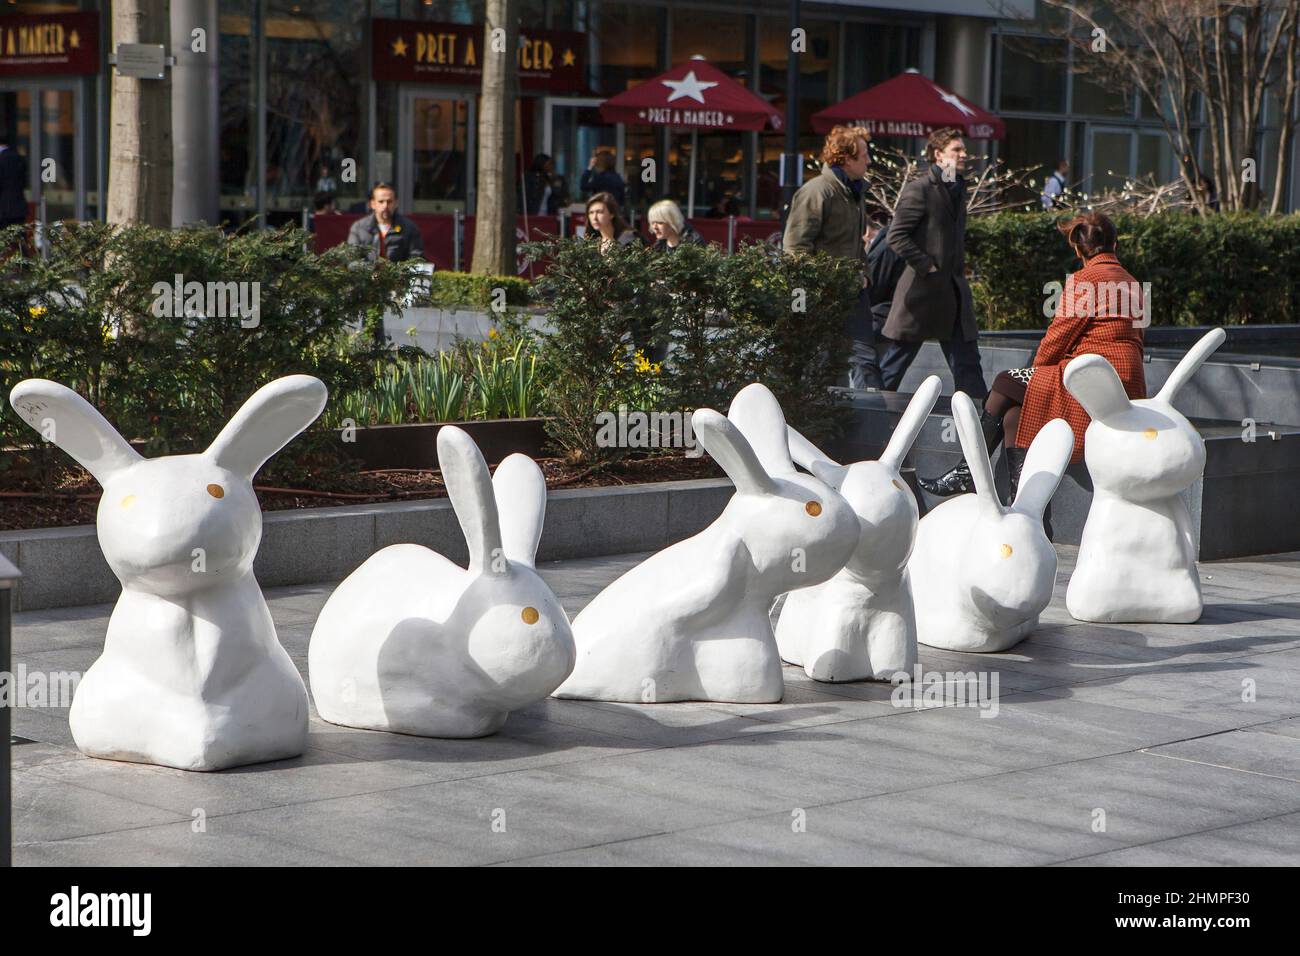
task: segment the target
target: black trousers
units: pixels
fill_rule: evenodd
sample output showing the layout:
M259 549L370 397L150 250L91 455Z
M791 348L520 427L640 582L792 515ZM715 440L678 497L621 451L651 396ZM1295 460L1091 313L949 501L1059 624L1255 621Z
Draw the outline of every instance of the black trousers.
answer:
M983 374L977 339L973 341L964 341L958 319L950 338L939 343L954 380L955 388L964 392L978 404L982 403L989 393ZM879 361L884 390L897 391L907 371L924 343L906 341L884 340L888 342Z

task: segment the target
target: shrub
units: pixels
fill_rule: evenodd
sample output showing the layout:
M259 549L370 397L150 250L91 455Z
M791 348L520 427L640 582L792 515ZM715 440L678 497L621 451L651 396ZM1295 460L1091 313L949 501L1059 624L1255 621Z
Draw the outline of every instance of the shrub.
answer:
M756 380L771 387L794 426L822 438L838 424L839 410L828 388L847 364L844 319L861 286L855 267L826 256L785 256L759 244L747 244L730 257L716 246L684 246L666 255L632 245L601 254L595 243L575 238L526 246L529 256L548 259L550 269L534 286L553 330L538 343L545 371L551 437L570 460L599 464L621 457L627 450L599 447L597 415L620 409L674 413L710 406L725 411L737 390ZM673 345L661 367L650 360L656 345Z
M255 389L280 376L301 372L321 377L333 395L374 382L374 361L385 349L354 330L367 313L398 308L413 276L411 265L366 261L364 252L341 245L319 254L307 250L308 234L296 229L240 232L229 237L216 228L159 229L138 225L121 228L93 222L57 226L49 232L51 247L48 260L14 253L6 264L13 277L0 294L0 359L6 390L23 377L40 374L78 389L128 437L143 441L149 454L177 453L204 447ZM229 302L190 294L210 284L244 283L245 306L257 303L256 315L238 313ZM31 444L36 436L7 408L4 417L6 444ZM171 289L177 275L183 276L182 307L177 315Z
M1138 282L1151 282L1151 322L1160 325L1247 324L1300 321L1300 266L1293 252L1300 240L1300 215L1266 217L1242 213L1198 217L1173 210L1145 217L1130 214L1113 216L1119 234L1118 257ZM1005 213L969 219L967 227L967 261L973 272L972 288L981 325L987 329L1044 328L1050 320L1042 312L1047 282L1063 282L1067 273L1079 269L1079 264L1055 225L1061 215L1042 213Z
M496 289L504 290L504 306L523 307L529 303L531 283L527 279L516 276L494 276L451 271L447 272L434 272L430 279L430 303L441 306L467 306L485 309L492 309L498 299Z

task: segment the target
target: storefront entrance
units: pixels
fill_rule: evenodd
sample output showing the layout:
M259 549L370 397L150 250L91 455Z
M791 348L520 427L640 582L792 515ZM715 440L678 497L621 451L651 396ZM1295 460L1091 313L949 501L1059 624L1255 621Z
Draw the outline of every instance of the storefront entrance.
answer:
M404 87L400 97L396 182L400 210L418 213L448 213L474 207L476 157L471 156L472 131L476 122L476 105L472 95L415 87Z
M552 157L557 175L564 178L571 200L581 203L583 195L578 185L594 152L599 148L611 149L617 157L623 158L625 129L623 125L606 124L600 117L597 108L603 100L599 98L547 97L544 101L543 144L541 150Z
M77 80L29 80L7 79L0 82L0 130L7 130L14 141L9 144L27 159L28 171L27 195L36 217L42 216L41 201L45 203L44 216L47 221L66 219L85 219L87 211L83 132L76 118L83 115L83 84Z

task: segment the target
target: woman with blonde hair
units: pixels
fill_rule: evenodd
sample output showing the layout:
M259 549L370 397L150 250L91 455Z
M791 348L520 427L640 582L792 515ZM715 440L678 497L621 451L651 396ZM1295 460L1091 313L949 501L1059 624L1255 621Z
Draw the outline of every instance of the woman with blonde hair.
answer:
M647 218L651 231L656 239L652 248L658 252L672 250L684 244L706 245L704 239L685 218L679 206L672 199L663 199L653 204L648 211Z

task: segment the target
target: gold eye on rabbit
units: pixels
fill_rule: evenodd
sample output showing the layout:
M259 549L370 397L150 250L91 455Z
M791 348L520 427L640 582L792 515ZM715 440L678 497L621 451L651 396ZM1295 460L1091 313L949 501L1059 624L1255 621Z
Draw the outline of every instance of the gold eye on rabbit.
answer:
M911 585L904 571L915 542L919 513L916 501L899 470L939 396L941 381L932 375L917 389L879 460L838 465L794 429L787 430L791 458L842 495L857 515L859 540L845 567L825 583L789 592L775 629L782 660L802 666L809 677L820 681L889 680L897 672L910 672L917 659L915 610Z
M692 421L695 434L733 482L736 492L718 519L701 533L656 553L607 587L573 621L578 657L572 674L554 694L559 697L652 703L690 700L774 702L784 695L781 663L768 611L777 596L790 588L824 581L841 569L858 541L858 524L851 508L837 492L816 478L796 473L788 452L785 418L772 392L755 382L737 394L726 417L711 409L696 410Z
M962 450L974 478L976 493L958 495L943 502L920 521L916 544L908 564L916 601L919 643L950 650L973 652L998 652L1015 645L1034 630L1053 593L1058 557L1042 526L1043 514L1060 481L1073 450L1074 436L1067 422L1056 418L1039 431L1027 452L1015 501L1010 507L1002 505L995 490L992 471L974 403L962 392L954 393L952 406Z
M70 389L46 380L27 380L14 387L9 400L21 417L86 468L105 488L97 514L97 533L106 561L124 586L109 623L103 653L81 680L68 717L77 747L91 756L149 763L190 770L212 770L297 756L306 747L308 704L305 683L280 643L252 567L262 533L261 513L250 483L262 464L319 416L327 397L325 385L313 377L298 374L274 381L253 394L203 453L146 460L86 401Z
M546 506L546 483L535 461L518 454L506 457L492 477L480 452L466 432L448 425L438 432L438 457L449 496L469 548L469 567L465 570L435 551L413 544L394 545L377 552L339 585L322 608L310 639L308 662L313 696L322 719L341 725L435 737L478 737L498 731L511 711L547 697L570 673L576 653L568 617L534 567Z
M1101 356L1083 355L1068 363L1062 381L1092 419L1086 433L1084 456L1095 489L1081 538L1078 559L1067 590L1066 606L1074 618L1089 622L1190 623L1199 619L1203 610L1191 517L1182 495L1203 473L1206 457L1203 438L1173 404L1178 393L1227 336L1221 327L1205 334L1179 363L1155 397L1130 401L1115 370Z

